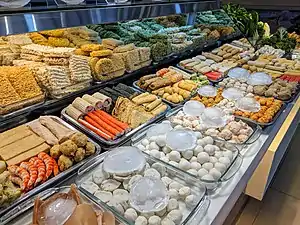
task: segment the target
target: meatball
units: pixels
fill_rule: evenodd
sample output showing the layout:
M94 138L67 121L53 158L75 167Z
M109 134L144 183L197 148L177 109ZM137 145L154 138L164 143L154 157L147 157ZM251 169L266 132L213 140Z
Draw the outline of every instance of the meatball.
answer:
M85 156L89 156L95 153L96 149L94 144L90 142L87 142L86 146L84 147L86 147Z
M78 147L77 146L73 141L69 140L68 140L64 142L60 145L60 152L65 155L68 156L72 156L72 157L74 156L76 152Z
M79 132L78 132L74 134L71 138L72 141L79 147L83 147L87 144L88 138L87 136Z
M60 147L59 145L54 145L50 150L50 156L54 158L54 159L58 159L61 154Z
M83 160L85 158L85 154L86 152L84 148L78 148L75 154L74 158L75 162L79 162Z
M64 155L61 155L58 160L58 164L60 171L64 171L71 167L73 164L72 160L68 157Z

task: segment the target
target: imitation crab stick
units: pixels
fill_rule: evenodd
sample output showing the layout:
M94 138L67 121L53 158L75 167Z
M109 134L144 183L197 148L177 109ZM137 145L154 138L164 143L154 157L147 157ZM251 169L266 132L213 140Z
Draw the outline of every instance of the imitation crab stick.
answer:
M96 123L95 121L94 123L92 119L89 119L93 122L91 123L90 123L82 119L79 119L78 122L87 128L94 132L101 137L107 140L110 140L114 138L114 135L108 133L103 131L96 127L91 124L93 123L97 124Z
M93 114L100 118L102 120L109 125L116 129L121 133L123 134L125 132L123 128L119 127L119 126L108 119L104 116L99 113L100 112L94 111Z
M86 114L91 118L98 124L106 130L110 132L111 133L116 136L120 135L120 132L116 129L106 123L98 117L92 113L91 113Z
M129 128L128 124L121 122L110 115L102 110L97 110L95 111L101 114L99 115L102 115L112 122L116 124L123 129L127 129Z

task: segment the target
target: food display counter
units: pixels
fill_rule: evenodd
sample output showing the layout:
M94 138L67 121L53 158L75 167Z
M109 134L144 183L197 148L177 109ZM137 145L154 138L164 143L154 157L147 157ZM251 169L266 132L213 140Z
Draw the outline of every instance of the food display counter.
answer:
M242 192L257 199L262 199L298 125L300 104L299 93L300 61L290 58L285 50L262 44L253 45L219 6L219 1L102 1L33 1L0 2L0 11L4 9L6 14L0 17L0 76L1 84L0 95L0 225L30 223L45 224L54 219L60 224L71 224L74 219L85 220L82 215L89 212L91 216L90 224L181 225L222 225ZM279 30L280 35L291 39L286 32ZM58 213L60 207L67 207L66 213ZM52 204L59 209L53 211Z

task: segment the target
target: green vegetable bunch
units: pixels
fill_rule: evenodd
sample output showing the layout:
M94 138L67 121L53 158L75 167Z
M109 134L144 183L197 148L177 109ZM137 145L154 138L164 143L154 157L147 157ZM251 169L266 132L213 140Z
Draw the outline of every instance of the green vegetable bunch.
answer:
M281 49L288 53L294 50L296 46L296 39L289 37L286 29L282 27L280 27L274 34L269 37L264 38L261 43L263 45L269 45L275 48Z

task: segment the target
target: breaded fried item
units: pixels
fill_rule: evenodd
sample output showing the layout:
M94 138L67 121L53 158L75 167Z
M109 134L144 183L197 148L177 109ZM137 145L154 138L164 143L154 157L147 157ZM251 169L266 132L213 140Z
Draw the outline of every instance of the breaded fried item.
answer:
M81 50L90 52L95 51L103 50L104 49L103 45L97 44L85 44L80 46Z
M96 74L104 75L114 71L114 68L112 60L107 58L102 58L104 59L101 59L97 62L95 66L95 70Z
M48 42L51 46L58 47L69 47L70 43L70 42L67 38L57 37L50 37L48 38Z
M21 100L20 96L18 94L13 87L5 75L4 71L0 70L0 106L2 107L11 104L15 103Z
M109 50L101 50L97 51L94 51L90 53L90 56L95 57L104 57L109 56L113 54L113 51Z
M89 52L85 51L84 51L81 49L76 49L74 52L74 54L79 55L85 56L89 56L91 54Z

